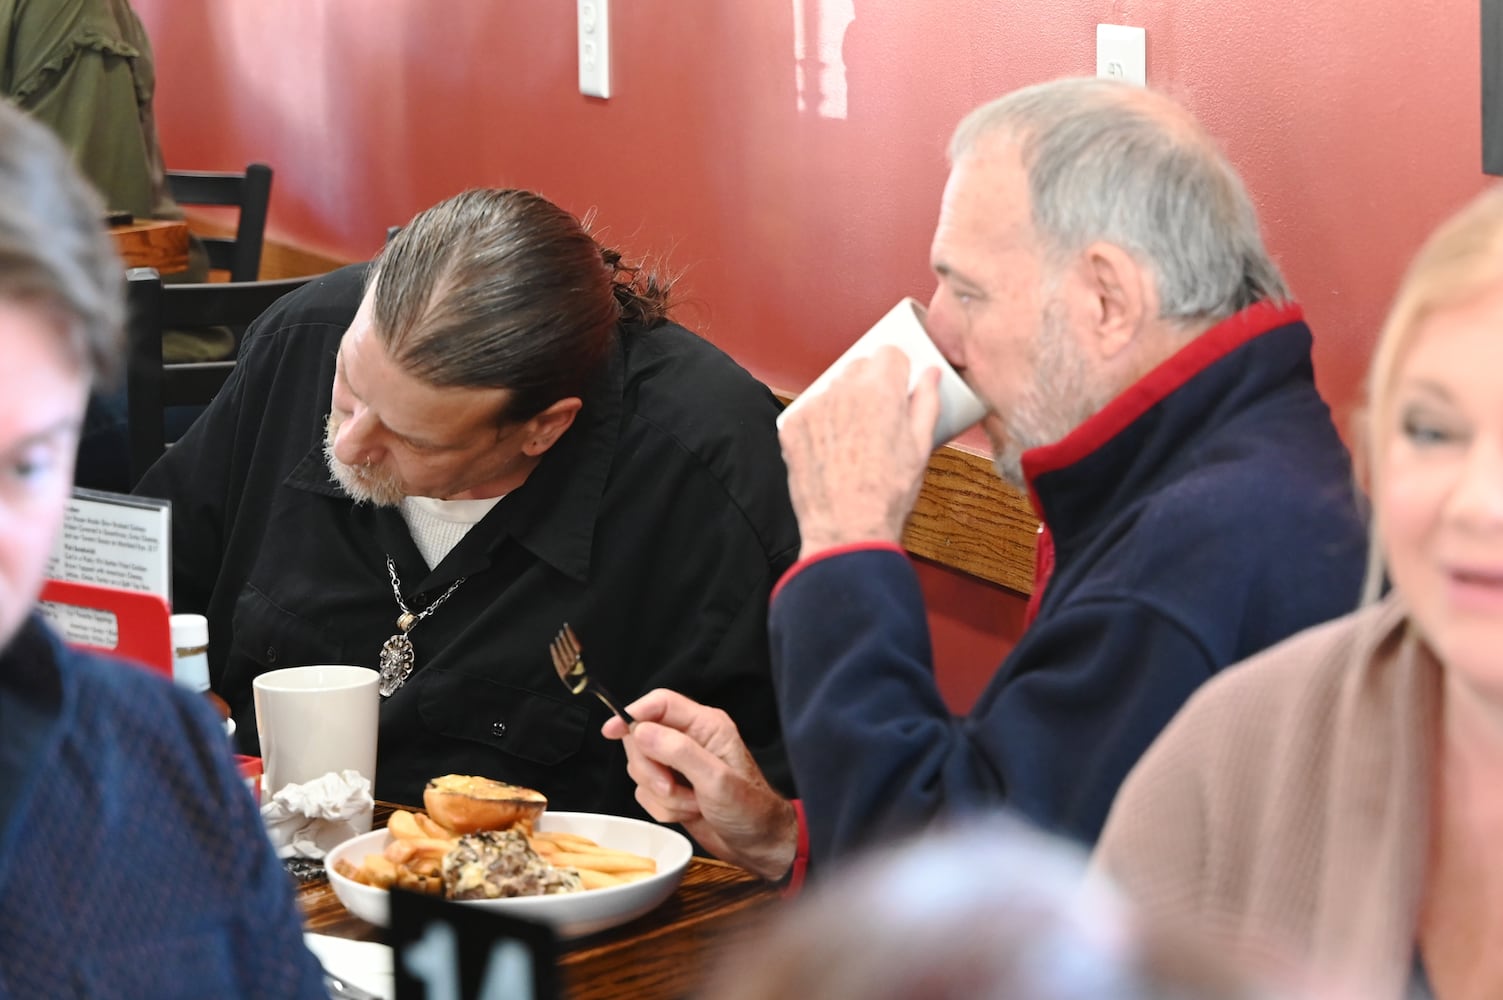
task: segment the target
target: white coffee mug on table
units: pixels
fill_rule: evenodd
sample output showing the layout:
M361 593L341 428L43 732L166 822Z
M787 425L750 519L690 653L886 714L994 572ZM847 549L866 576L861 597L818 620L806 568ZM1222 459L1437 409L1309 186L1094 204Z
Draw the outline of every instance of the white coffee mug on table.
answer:
M375 785L379 704L379 672L365 667L340 665L317 665L283 668L256 676L252 686L263 765L263 795L267 799L289 784L301 784L321 777L329 772L356 771Z
M976 396L944 358L927 334L923 324L926 309L913 298L905 298L898 303L837 359L802 393L792 401L778 419L779 427L789 413L795 412L803 401L824 391L853 359L871 355L882 346L896 346L908 357L910 365L909 387L910 391L927 368L938 368L941 374L939 384L940 412L933 436L933 446L937 448L982 419L986 411L985 404Z

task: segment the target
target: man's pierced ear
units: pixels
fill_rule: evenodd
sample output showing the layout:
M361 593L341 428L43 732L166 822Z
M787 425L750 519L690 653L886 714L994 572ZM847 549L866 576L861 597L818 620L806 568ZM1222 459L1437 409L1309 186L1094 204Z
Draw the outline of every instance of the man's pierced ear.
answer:
M523 445L523 452L535 457L548 451L572 425L582 406L582 401L577 397L567 397L557 401L531 419L527 438Z

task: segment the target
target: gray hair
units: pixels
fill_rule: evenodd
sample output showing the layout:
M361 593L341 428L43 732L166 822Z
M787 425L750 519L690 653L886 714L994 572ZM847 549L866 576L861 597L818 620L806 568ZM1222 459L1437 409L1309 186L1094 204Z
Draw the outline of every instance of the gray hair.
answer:
M1006 815L973 815L880 848L822 872L820 882L730 955L715 972L701 1000L779 1000L786 997L818 997L822 1000L1002 1000L1262 1000L1264 993L1178 930L1149 924L1097 875L1089 876L1081 849L1049 837Z
M1161 318L1184 325L1215 322L1259 301L1285 302L1289 296L1285 282L1263 245L1255 210L1241 180L1207 133L1168 98L1119 81L1072 77L1024 88L973 110L958 126L948 150L952 163L974 154L980 145L995 138L1016 146L1028 177L1033 222L1045 259L1057 268L1097 239L1122 248L1155 273Z
M560 399L580 395L607 357L618 322L647 329L665 319L669 283L624 263L619 252L599 246L576 218L537 194L511 189L475 189L458 194L419 214L387 243L373 264L366 284L374 290L373 329L395 361L408 371L434 385L504 388L512 392L500 422L527 420Z
M104 228L104 206L95 191L81 178L60 141L46 128L0 101L0 299L39 306L56 316L75 359L95 382L109 382L120 372L124 310L123 267Z

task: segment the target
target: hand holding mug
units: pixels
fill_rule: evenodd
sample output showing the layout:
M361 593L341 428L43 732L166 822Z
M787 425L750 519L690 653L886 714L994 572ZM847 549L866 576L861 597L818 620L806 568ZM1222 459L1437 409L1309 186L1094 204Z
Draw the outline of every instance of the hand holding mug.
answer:
M800 527L803 556L838 545L874 541L898 542L920 487L932 449L980 419L986 409L940 355L921 324L922 308L911 299L901 302L827 370L780 416L780 439L788 468L790 492Z

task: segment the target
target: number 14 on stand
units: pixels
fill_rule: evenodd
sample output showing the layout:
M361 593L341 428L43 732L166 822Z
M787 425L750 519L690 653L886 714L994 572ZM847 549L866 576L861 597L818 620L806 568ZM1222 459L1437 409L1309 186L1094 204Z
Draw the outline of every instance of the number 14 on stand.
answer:
M438 897L392 889L390 939L397 1000L554 1000L560 995L556 936L549 926L459 905Z

